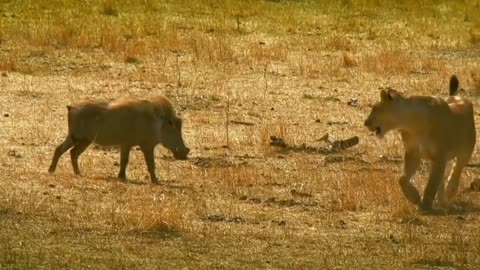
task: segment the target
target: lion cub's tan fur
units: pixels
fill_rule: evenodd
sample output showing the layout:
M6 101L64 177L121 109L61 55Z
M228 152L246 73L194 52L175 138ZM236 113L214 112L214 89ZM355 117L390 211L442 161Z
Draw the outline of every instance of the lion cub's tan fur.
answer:
M448 202L453 199L458 190L460 177L463 169L467 164L473 152L476 140L476 134L473 107L471 102L461 96L454 96L458 88L458 79L453 75L450 81L450 96L445 98L426 96L406 96L392 89L381 90L381 100L373 105L372 110L365 123L369 130L374 131L381 139L389 130L399 130L402 138L405 150L403 173L399 180L403 193L410 202L419 206L422 210L427 211L432 209L434 199L438 191L438 201L443 206L447 206ZM431 172L422 199L416 188L412 185L411 180L420 166L421 159L432 160ZM453 159L455 161L448 179L445 198L444 180L445 168L448 161Z

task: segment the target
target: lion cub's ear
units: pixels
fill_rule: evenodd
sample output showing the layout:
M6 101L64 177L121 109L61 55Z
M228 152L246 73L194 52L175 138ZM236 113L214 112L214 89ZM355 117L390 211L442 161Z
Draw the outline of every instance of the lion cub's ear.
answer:
M390 94L390 93L383 89L382 88L380 95L382 103L383 102L387 101L391 101L393 98Z

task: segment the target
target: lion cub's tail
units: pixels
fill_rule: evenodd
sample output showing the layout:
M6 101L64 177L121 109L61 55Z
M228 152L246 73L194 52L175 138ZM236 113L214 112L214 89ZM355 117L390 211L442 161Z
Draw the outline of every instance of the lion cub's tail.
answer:
M459 82L458 78L454 75L452 75L450 81L449 95L452 96L454 96L456 94L459 87Z

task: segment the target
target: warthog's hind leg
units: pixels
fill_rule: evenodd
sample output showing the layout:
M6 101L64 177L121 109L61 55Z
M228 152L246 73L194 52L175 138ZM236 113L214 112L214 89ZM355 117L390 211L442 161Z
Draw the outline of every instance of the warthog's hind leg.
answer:
M74 142L70 135L68 135L64 141L55 149L55 152L50 166L48 170L50 173L55 172L58 161L62 154L63 154L69 149L74 146Z
M118 176L119 179L125 180L126 178L126 168L129 160L129 156L131 148L131 146L127 145L123 145L121 146L120 161L120 170Z
M82 140L76 142L74 147L70 150L72 166L75 174L80 174L80 171L78 165L78 158L80 155L80 154L84 152L87 147L91 144L91 141L87 140Z

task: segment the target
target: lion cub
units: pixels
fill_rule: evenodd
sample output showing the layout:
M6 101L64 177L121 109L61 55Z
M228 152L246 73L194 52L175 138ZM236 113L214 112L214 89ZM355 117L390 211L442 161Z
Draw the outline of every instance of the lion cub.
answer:
M438 190L438 201L444 208L453 199L459 189L459 180L463 169L467 164L473 152L476 140L473 106L467 99L455 95L458 89L459 82L454 74L450 80L450 96L445 98L426 96L406 96L392 89L382 90L380 94L381 100L372 106L372 110L364 124L367 128L381 138L390 130L399 130L403 141L405 152L403 173L399 180L401 188L406 198L412 203L420 207L422 211L432 211L433 203ZM417 190L411 182L413 177L418 169L422 158L433 161L429 178L422 198ZM455 161L448 179L445 198L444 178L446 163L453 158Z

